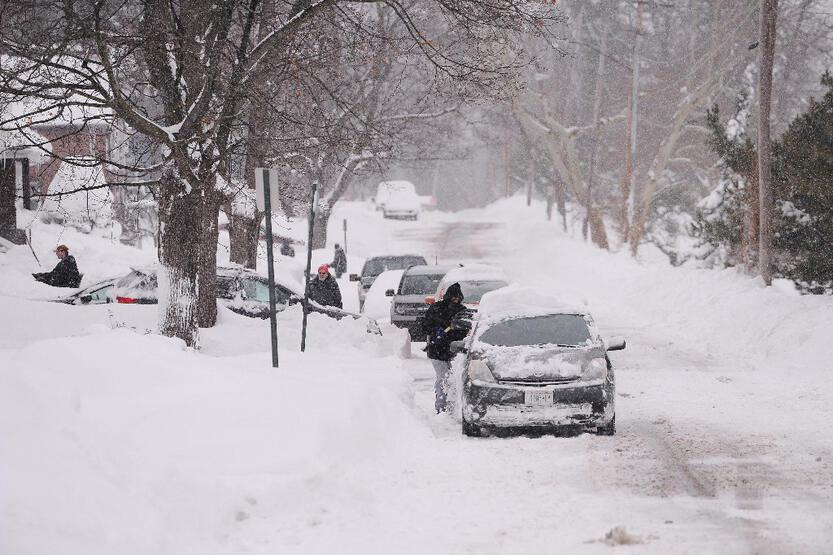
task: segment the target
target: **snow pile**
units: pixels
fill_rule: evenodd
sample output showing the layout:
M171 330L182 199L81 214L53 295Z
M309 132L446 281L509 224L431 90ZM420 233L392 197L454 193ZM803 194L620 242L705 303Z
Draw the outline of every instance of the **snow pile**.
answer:
M388 270L376 277L366 297L363 309L363 313L372 318L381 319L390 319L390 310L393 297L386 296L386 291L390 289L397 291L404 270Z

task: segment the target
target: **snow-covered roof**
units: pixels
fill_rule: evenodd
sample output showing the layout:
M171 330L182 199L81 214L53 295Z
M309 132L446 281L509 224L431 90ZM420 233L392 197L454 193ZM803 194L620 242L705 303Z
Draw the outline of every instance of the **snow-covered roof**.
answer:
M30 128L22 129L0 129L0 158L28 158L32 164L40 163L47 154L44 150L51 152L51 143L41 135Z
M451 269L443 278L443 283L451 283L463 281L502 281L509 282L507 275L502 269L497 267L479 264L474 264Z
M534 289L516 285L511 285L500 289L486 293L481 300L478 311L478 316L480 320L494 321L514 317L539 316L549 314L588 314L587 308L576 302L552 296L538 289Z
M420 265L416 266L413 266L407 269L407 275L443 275L454 268L458 268L458 265Z

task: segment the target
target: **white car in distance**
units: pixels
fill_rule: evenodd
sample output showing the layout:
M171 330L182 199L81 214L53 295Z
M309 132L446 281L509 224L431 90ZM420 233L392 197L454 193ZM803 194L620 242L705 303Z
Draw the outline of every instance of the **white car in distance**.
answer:
M399 219L409 219L414 220L418 219L422 204L422 200L416 193L413 183L406 181L385 181L379 183L376 195L373 199L377 210L382 210L384 218Z

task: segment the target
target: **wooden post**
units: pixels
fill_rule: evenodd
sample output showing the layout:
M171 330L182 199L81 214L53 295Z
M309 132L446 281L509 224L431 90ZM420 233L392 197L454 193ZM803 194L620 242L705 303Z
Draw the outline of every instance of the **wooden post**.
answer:
M759 189L758 193L759 209L759 271L766 284L771 286L772 278L771 248L772 238L771 224L773 208L773 200L771 178L771 153L770 120L773 62L776 37L776 24L778 0L761 0L760 23L760 66L758 87L759 91L758 159Z

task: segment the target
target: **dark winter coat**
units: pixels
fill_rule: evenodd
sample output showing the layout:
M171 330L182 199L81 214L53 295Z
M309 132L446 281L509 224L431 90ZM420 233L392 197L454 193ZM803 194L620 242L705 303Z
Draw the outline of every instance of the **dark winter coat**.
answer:
M36 280L57 287L65 287L76 288L80 286L81 278L82 277L77 267L76 261L72 255L67 255L64 259L60 260L51 272L33 274Z
M440 331L449 328L455 316L466 308L462 303L463 296L459 284L454 283L445 292L442 300L431 305L424 315L422 322L422 328L428 337L427 352L428 358L447 361L451 360L453 356L450 350L450 342L463 339L466 335L466 331L458 330ZM462 299L460 303L451 302L451 298L456 296Z
M312 278L309 283L309 298L320 305L325 306L333 306L338 308L342 308L342 300L339 286L335 279L332 275L328 275L327 279L321 280L317 277Z
M334 258L331 265L335 271L337 276L339 276L347 271L347 258L344 250L340 247L335 249Z

